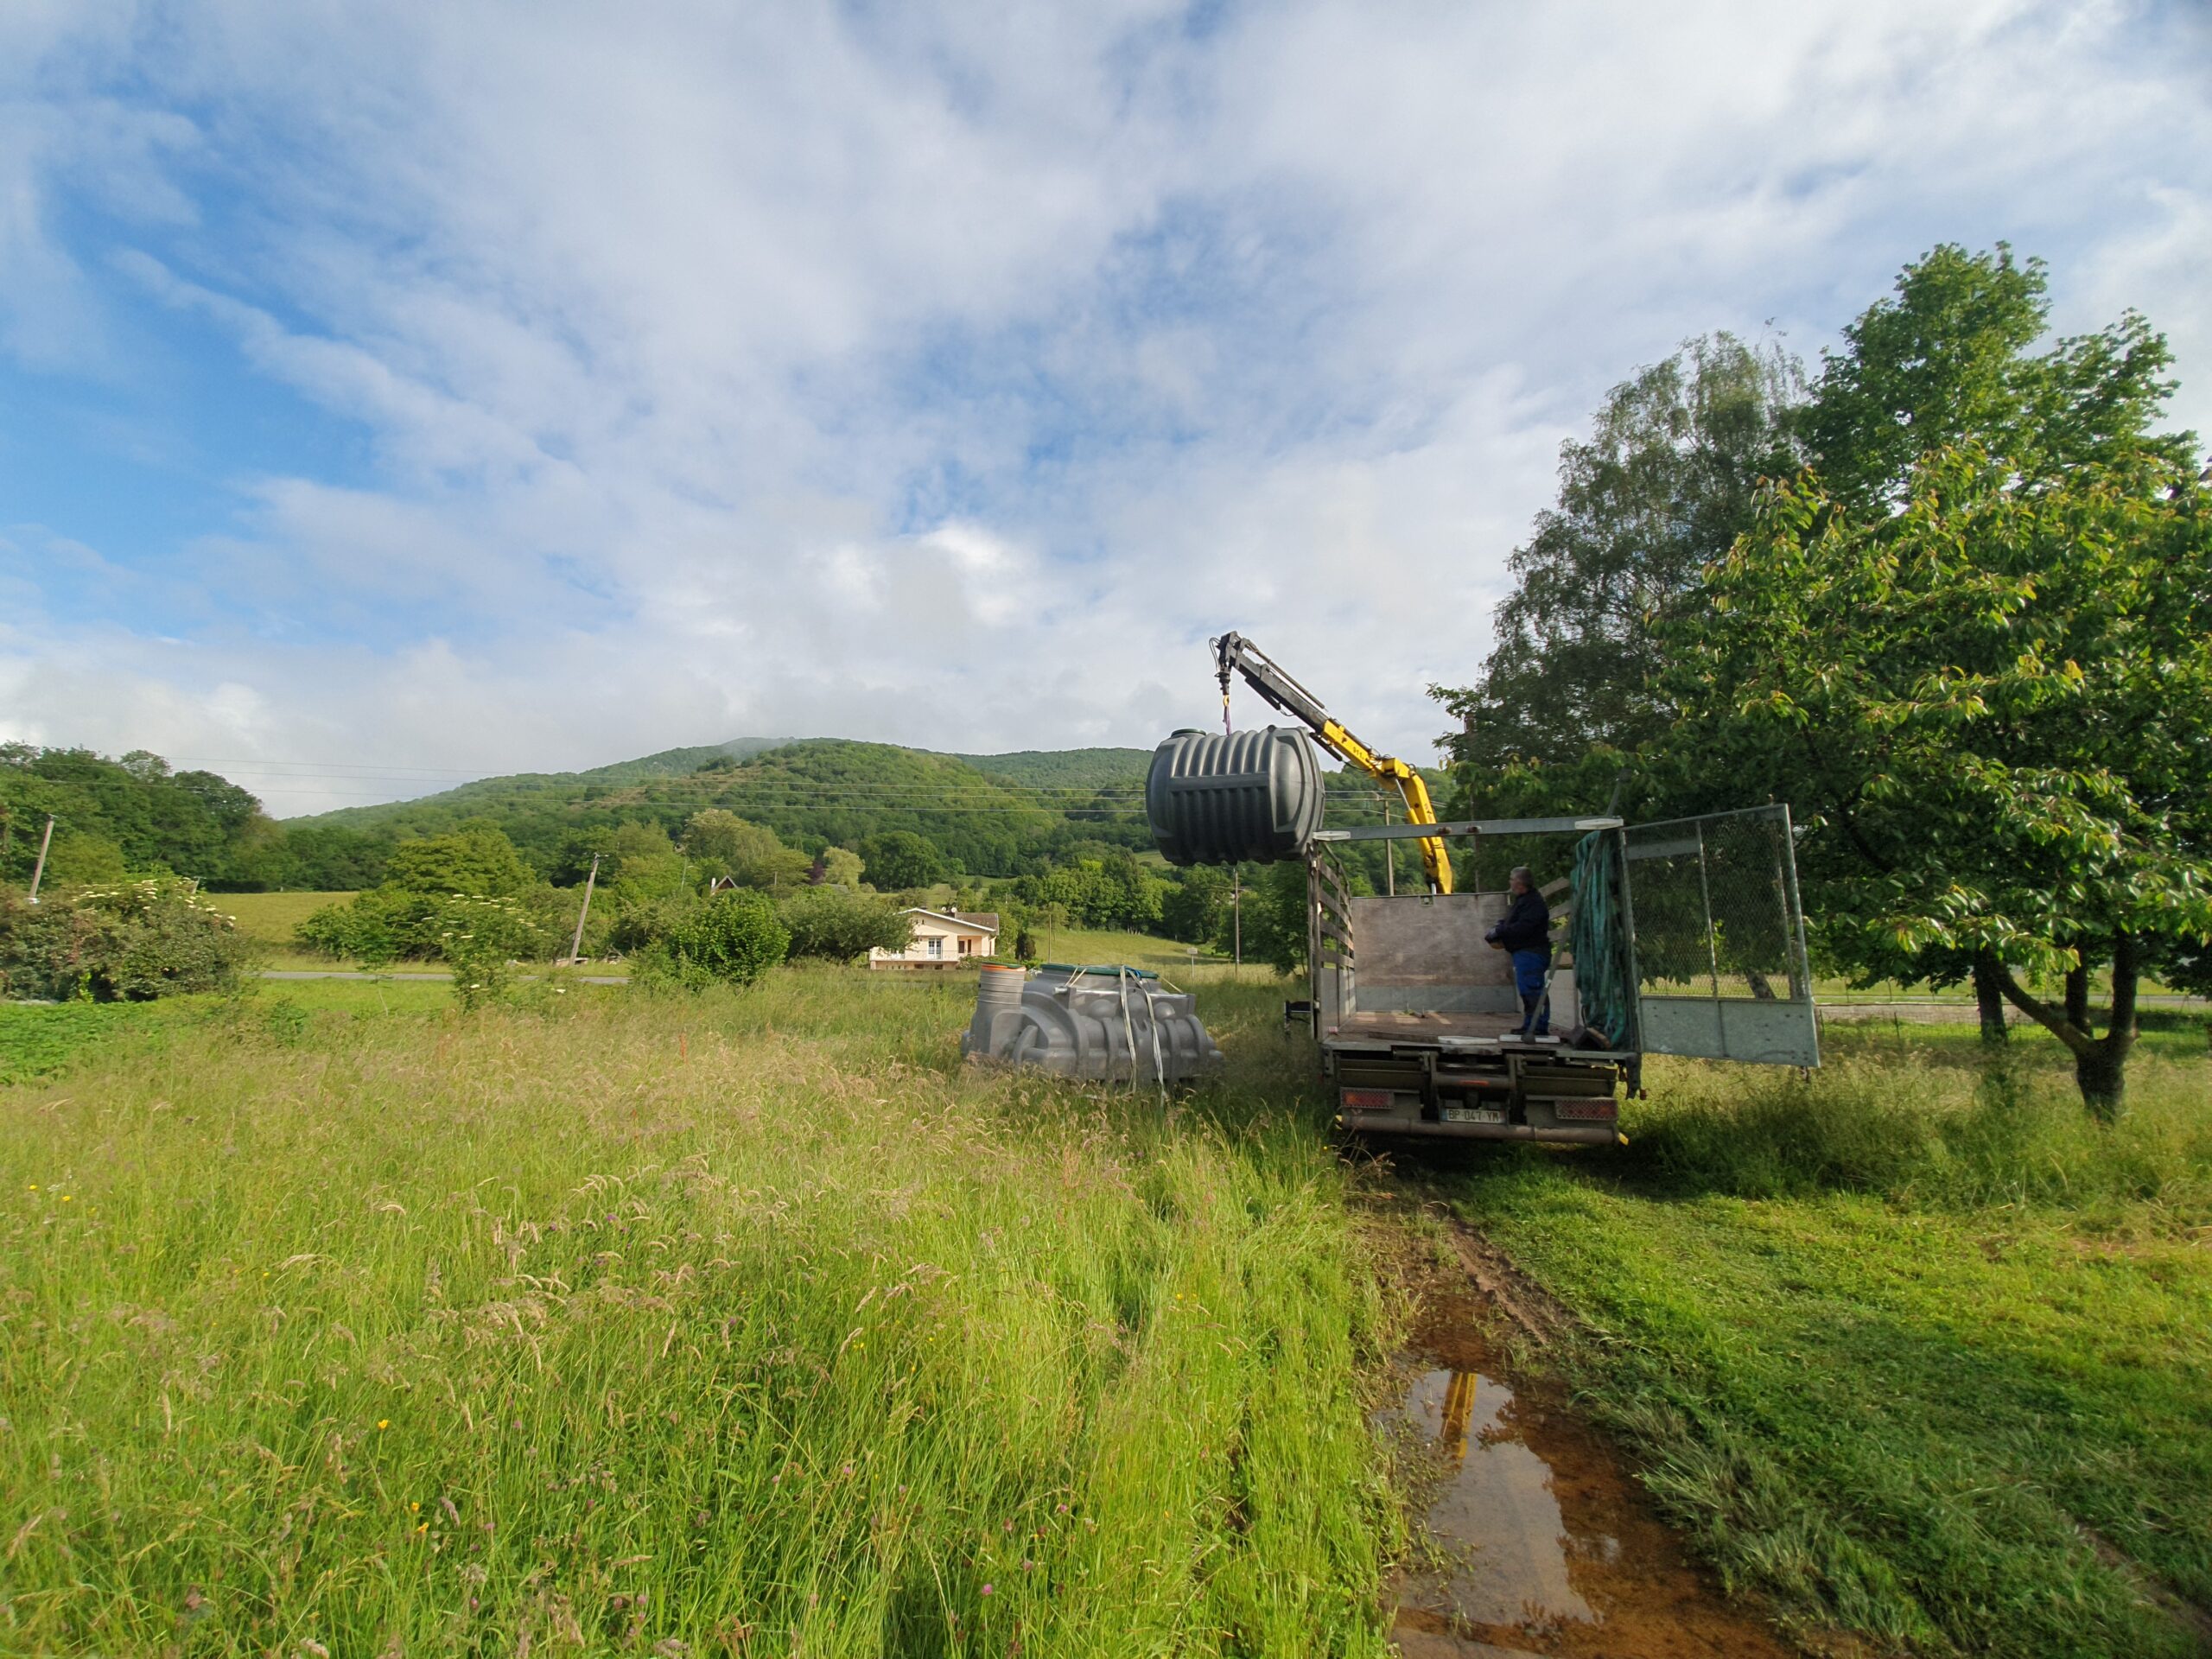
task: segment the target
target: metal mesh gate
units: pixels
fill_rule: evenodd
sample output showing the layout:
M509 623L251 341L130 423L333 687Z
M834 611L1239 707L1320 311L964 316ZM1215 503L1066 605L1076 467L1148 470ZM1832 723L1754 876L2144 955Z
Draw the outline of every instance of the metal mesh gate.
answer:
M1641 1049L1655 1052L1805 1065L1818 1065L1818 1044L1788 809L1777 805L1624 829Z

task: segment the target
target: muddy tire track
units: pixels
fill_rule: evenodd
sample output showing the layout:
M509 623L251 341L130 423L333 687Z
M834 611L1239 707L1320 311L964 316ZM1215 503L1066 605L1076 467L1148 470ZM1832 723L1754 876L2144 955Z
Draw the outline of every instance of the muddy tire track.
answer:
M1414 1471L1414 1551L1396 1580L1393 1639L1407 1659L1783 1659L1800 1651L1745 1602L1731 1602L1659 1515L1608 1439L1570 1408L1561 1384L1513 1365L1500 1324L1544 1347L1572 1328L1572 1317L1478 1233L1454 1221L1446 1224L1459 1273L1443 1264L1426 1275L1413 1338L1402 1358L1399 1403L1377 1415L1377 1427L1398 1440Z

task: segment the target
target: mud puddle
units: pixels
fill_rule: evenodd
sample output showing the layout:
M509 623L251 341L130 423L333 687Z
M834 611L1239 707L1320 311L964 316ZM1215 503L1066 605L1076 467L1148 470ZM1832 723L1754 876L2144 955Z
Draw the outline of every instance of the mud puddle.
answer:
M1482 1333L1487 1311L1470 1286L1441 1285L1428 1296L1421 1328L1407 1357L1403 1401L1379 1421L1428 1459L1424 1544L1400 1582L1393 1637L1406 1659L1786 1659L1789 1651L1759 1621L1726 1605L1712 1578L1694 1566L1597 1433L1573 1417L1552 1389L1513 1386L1501 1352Z

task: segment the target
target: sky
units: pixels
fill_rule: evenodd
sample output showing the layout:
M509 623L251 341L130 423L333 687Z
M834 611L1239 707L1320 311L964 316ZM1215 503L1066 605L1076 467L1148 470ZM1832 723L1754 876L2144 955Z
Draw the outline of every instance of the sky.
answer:
M416 794L485 773L575 768L734 736L846 736L965 752L1154 742L1219 715L1205 641L1229 627L1255 638L1373 744L1425 761L1445 721L1427 688L1474 677L1513 550L1555 490L1558 453L1616 382L1713 328L1816 353L1932 245L2009 243L2050 262L2056 328L2078 333L2140 309L2177 349L2176 423L2212 434L2212 11L2193 1L1799 0L1794 4L1400 3L806 4L15 0L0 8L0 739L156 753L241 781L282 816Z

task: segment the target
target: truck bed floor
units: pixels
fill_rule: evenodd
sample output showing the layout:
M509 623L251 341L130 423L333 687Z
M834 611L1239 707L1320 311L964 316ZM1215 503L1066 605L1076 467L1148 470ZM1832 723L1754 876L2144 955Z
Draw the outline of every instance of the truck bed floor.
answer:
M1520 1022L1520 1015L1500 1013L1417 1013L1358 1012L1344 1019L1334 1032L1339 1038L1421 1041L1446 1038L1496 1039L1515 1032Z

